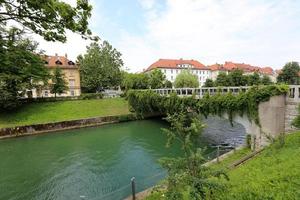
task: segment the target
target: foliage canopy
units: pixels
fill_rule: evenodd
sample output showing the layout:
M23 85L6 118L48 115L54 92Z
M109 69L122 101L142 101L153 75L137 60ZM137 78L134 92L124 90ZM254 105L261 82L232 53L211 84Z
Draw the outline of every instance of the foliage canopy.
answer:
M174 83L175 88L195 88L199 87L199 83L198 78L196 75L192 74L190 70L182 70L182 72L178 75L177 76Z
M78 56L78 60L80 67L81 84L83 88L86 92L98 92L106 88L119 86L121 83L121 67L123 66L123 62L121 58L121 53L114 48L106 41L102 42L104 43L99 44L95 42L90 45L87 49L86 54Z

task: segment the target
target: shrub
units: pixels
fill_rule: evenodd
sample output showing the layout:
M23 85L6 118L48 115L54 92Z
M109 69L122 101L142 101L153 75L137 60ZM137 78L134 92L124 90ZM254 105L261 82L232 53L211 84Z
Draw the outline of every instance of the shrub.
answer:
M87 99L102 99L103 98L103 94L101 93L83 93L82 95L81 93L80 99L86 100Z

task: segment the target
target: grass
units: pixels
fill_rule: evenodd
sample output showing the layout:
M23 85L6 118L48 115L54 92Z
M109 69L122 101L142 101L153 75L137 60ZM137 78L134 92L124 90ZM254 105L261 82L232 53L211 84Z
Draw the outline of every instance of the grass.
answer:
M217 194L215 199L230 200L234 199L239 200L253 200L251 199L260 200L282 200L280 199L289 200L293 200L300 199L300 132L299 132L285 136L285 143L282 147L278 141L268 147L257 156L237 167L227 172L230 179L228 182L222 180L227 187L227 189ZM230 156L219 164L212 165L213 168L219 168L226 167L247 154L250 150L243 149ZM146 199L148 200L155 200L164 199L161 193L157 192Z
M35 124L55 122L78 119L103 116L128 114L129 113L128 105L127 101L121 98L113 98L115 99L85 100L63 101L54 102L32 103L24 106L17 111L8 113L0 113L0 128L8 127L12 127L24 125L30 125Z

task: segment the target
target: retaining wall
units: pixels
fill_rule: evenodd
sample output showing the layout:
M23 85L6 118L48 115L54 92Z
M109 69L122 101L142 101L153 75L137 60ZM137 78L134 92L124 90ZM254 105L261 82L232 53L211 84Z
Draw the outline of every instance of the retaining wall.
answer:
M98 117L90 118L74 120L65 121L50 123L22 126L7 128L1 128L0 131L0 139L22 136L37 134L41 133L58 131L86 127L93 126L97 126L110 123L114 123L138 120L137 116L134 114L130 114L126 115L112 116ZM155 114L146 116L144 117L147 118L162 116L159 114Z

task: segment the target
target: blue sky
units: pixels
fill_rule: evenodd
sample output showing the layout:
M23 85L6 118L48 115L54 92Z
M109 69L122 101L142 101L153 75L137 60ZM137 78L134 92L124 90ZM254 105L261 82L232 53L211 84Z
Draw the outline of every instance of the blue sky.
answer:
M196 59L206 65L228 61L243 62L258 66L269 66L279 69L288 61L300 61L300 0L244 0L240 1L232 0L109 0L92 0L93 10L93 15L90 21L90 29L103 40L107 40L122 53L125 66L134 72L141 71L159 58L175 58ZM40 40L40 47L50 54L58 53L63 54L67 53L70 58L75 59L78 54L85 52L85 47L90 42L82 40L78 35L68 32L68 40L67 44L45 42ZM75 0L64 0L74 5Z

